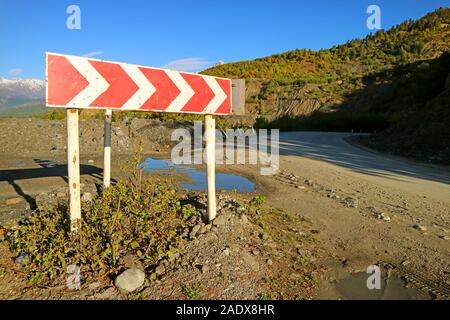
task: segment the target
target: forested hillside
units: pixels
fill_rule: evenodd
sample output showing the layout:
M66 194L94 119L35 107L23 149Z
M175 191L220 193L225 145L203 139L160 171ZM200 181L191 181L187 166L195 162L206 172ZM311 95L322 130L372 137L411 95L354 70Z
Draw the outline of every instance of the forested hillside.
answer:
M345 44L318 51L299 49L255 60L219 65L203 72L207 74L235 78L245 78L247 82L247 117L245 121L264 127L275 127L286 130L359 130L368 132L383 131L380 135L371 138L371 145L393 152L439 162L450 163L449 136L450 130L448 92L449 88L450 8L441 8L415 21L406 21L386 31L382 30L361 40L351 40Z

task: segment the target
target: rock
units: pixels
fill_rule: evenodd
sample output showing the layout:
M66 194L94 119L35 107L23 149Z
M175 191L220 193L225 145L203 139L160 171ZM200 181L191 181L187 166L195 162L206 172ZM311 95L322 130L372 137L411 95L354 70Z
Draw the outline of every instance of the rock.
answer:
M254 249L250 252L254 255L259 255L260 253L261 252L257 249Z
M207 225L202 225L199 231L198 230L198 234L203 234L207 232L208 230Z
M348 197L344 199L344 203L346 207L351 208L357 208L358 206L358 200L354 198L350 197Z
M314 184L313 180L309 179L305 180L305 182L308 186L312 186Z
M237 213L242 214L245 212L245 208L241 206L237 208L236 211Z
M19 197L14 197L16 198L11 198L6 200L6 205L16 205L22 202L23 200L23 198Z
M205 264L206 265L202 265L201 268L201 272L204 273L208 272L210 270L209 266Z
M304 186L297 185L296 188L299 189L306 189L306 187Z
M145 280L145 273L138 269L134 268L130 268L121 273L115 280L115 286L119 288L128 292L132 292L134 291L143 285Z
M67 194L66 192L60 192L62 191L56 193L56 195L57 198L64 198L68 195Z
M189 236L191 239L195 237L200 229L202 227L198 224L194 226L191 231L189 235Z
M243 213L240 217L240 218L243 223L247 223L248 221L248 217L244 214Z
M269 237L266 233L262 232L259 234L259 237L263 240L268 240Z
M378 214L377 218L387 222L390 222L391 220L391 218L384 213L382 212Z
M412 227L420 231L425 231L427 230L426 227L425 227L420 224L416 224Z
M155 272L157 275L161 275L165 273L165 266L161 263L155 268Z
M214 225L211 229L212 232L217 232L218 230L219 229L215 226Z
M21 265L25 265L29 263L30 259L29 254L25 252L22 252L19 256L15 258L15 263Z
M230 250L227 248L223 250L223 253L227 256L231 255L230 254Z
M406 266L410 264L410 261L406 260L404 260L401 264L402 266Z
M269 265L273 265L273 261L271 259L267 259L266 263Z
M446 235L440 235L439 237L443 239L444 240L450 240L450 237Z
M89 202L93 201L93 195L89 192L84 192L81 196L81 201L85 202Z
M90 160L89 158L88 163L93 164L95 161L91 159Z

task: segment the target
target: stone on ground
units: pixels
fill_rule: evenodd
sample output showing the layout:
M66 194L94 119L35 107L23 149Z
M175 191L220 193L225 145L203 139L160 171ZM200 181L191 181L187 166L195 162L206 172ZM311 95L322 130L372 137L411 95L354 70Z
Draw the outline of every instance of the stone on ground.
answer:
M142 286L145 280L145 273L138 269L134 268L131 268L126 270L118 276L115 280L115 286L119 288L128 292L132 292Z

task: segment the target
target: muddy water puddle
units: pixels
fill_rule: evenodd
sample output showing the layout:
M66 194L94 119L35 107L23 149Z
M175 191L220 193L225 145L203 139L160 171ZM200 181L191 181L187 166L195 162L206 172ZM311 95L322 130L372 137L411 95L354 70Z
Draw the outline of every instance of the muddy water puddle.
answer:
M202 170L192 165L178 165L173 163L169 160L157 159L150 157L143 161L140 166L147 172L151 172L167 174L180 174L185 176L191 181L180 184L181 188L188 190L207 190L207 177L205 168ZM255 190L255 183L247 178L237 174L225 173L216 172L216 190L235 190L241 192L250 192Z
M319 298L326 299L359 300L428 300L433 299L431 296L420 290L412 286L405 281L398 275L382 272L380 284L381 284L380 289L375 288L369 289L367 285L367 281L370 274L363 272L358 272L347 275L343 278L336 280L322 288Z

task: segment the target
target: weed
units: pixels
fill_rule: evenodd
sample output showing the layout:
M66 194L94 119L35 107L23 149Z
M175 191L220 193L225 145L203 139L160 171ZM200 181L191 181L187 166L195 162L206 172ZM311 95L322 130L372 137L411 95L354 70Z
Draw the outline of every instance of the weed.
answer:
M199 296L201 291L201 284L198 282L194 282L190 284L186 284L182 285L181 290L181 291L185 296L187 300L194 300L198 299Z
M254 197L248 202L247 212L249 215L254 217L255 219L259 219L261 214L263 210L262 207L266 200L266 197L262 195L258 195Z
M273 299L271 295L272 294L266 293L259 293L256 298L258 300L271 300Z
M304 268L308 266L309 264L309 259L307 257L300 255L298 255L295 259L295 260L294 264L299 267Z

